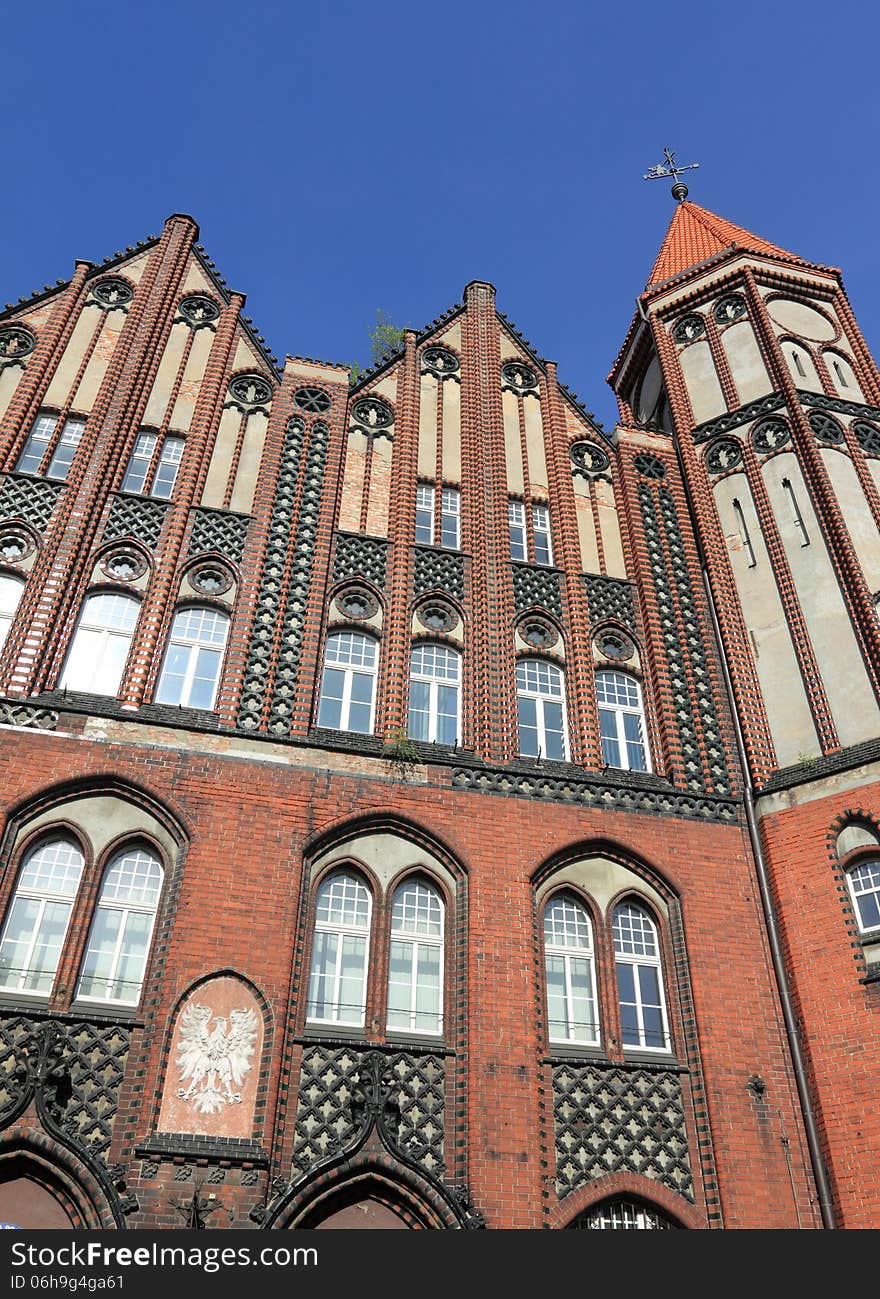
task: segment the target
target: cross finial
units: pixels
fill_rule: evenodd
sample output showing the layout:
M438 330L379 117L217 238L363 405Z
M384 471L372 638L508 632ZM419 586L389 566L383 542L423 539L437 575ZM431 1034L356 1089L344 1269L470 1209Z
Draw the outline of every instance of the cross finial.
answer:
M683 171L699 168L699 163L680 165L676 164L674 152L664 147L665 162L652 166L644 176L644 180L671 177L675 180L670 192L677 202L682 202L688 196L688 187L678 178Z

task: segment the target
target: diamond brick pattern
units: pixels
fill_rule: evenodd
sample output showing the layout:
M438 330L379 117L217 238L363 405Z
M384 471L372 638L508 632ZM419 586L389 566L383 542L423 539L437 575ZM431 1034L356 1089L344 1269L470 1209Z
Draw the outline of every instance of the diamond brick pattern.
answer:
M709 440L716 435L752 422L762 416L776 410L784 404L782 393L774 392L718 417L703 423L696 428L693 435L694 444L699 445Z
M62 484L26 477L8 476L0 487L0 519L17 518L40 530L45 528L64 489Z
M414 581L414 594L418 596L432 591L441 591L457 599L464 599L464 557L456 553L426 547L415 549Z
M208 551L212 551L220 554L234 563L239 564L242 559L250 517L221 510L198 509L194 511L194 517L188 551L189 556Z
M130 1041L130 1029L119 1025L93 1024L86 1021L61 1022L57 1024L64 1037L63 1063L69 1068L73 1092L63 1117L62 1126L76 1140L89 1149L92 1154L105 1158L111 1141L120 1085L123 1078ZM10 1104L10 1095L4 1082L14 1067L17 1055L26 1047L36 1049L36 1030L40 1022L24 1016L7 1016L0 1019L0 1120Z
M388 543L378 539L350 534L339 534L337 538L333 574L335 582L354 577L360 577L366 579L379 589L384 589L386 578L386 564Z
M556 1189L560 1199L582 1184L614 1172L629 1171L654 1180L693 1202L694 1195L681 1088L678 1076L672 1071L657 1072L624 1067L605 1069L587 1065L561 1064L553 1068L553 1089L556 1162Z
M166 516L167 504L157 500L122 495L114 497L103 535L104 540L114 540L127 537L136 538L151 549L155 549Z
M559 573L540 566L517 564L512 566L515 611L519 613L533 607L541 607L558 616L562 615L562 606Z
M338 1153L357 1134L350 1112L351 1095L359 1079L358 1065L363 1052L354 1048L317 1045L306 1050L302 1059L294 1140L294 1166L302 1172ZM399 1146L428 1172L438 1176L444 1165L443 1155L445 1098L444 1093L445 1072L443 1057L402 1051L388 1056L388 1067L398 1083L397 1098L401 1111Z
M626 581L606 577L585 575L584 578L591 621L595 624L608 620L614 620L635 631L636 627L635 608L632 585Z

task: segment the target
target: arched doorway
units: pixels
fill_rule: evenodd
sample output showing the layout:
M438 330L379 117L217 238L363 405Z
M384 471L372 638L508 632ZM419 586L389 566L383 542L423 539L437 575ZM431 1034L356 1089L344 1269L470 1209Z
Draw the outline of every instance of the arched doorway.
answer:
M59 1189L51 1188L45 1181L27 1173L20 1165L6 1170L0 1178L0 1223L30 1230L72 1230L78 1226L73 1206L69 1206L73 1213L69 1212L63 1201L67 1199Z
M314 1223L315 1229L356 1229L387 1230L406 1229L414 1224L405 1222L392 1208L371 1196L361 1199L330 1212L326 1217Z

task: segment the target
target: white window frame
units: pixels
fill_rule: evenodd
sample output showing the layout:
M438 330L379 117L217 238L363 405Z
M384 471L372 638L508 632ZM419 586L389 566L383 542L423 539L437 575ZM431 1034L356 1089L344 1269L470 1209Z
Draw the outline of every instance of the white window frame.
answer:
M592 922L588 910L580 900L569 893L557 893L548 899L543 908L543 922L545 965L545 988L548 1016L548 1041L569 1044L599 1046L601 1041L595 963L595 946ZM559 904L576 909L584 918L589 942L585 946L550 942L547 937L547 914L551 907ZM594 1024L593 1037L577 1037L573 1005L574 1000L571 964L572 960L584 961L588 967L591 1007ZM563 958L565 988L564 997L564 1011L567 1028L565 1035L553 1032L550 1027L549 1004L550 1006L548 962L549 957Z
M340 1024L350 1028L362 1028L365 1022L370 953L370 943L373 914L372 892L358 874L345 869L331 872L321 882L315 893L315 920L312 933L312 943L306 1013L308 1023ZM367 896L367 917L363 926L341 921L323 921L318 919L319 904L322 892L341 879L353 880ZM348 936L365 939L361 975L361 987L358 1019L341 1019L339 1013L341 1008L340 997L342 973L342 953L343 939ZM320 1016L310 1013L313 1005L313 981L316 976L315 962L317 951L317 937L319 933L336 934L338 940L333 979L332 998L323 998L331 1007L330 1016Z
M441 491L441 528L440 543L443 548L451 550L459 550L461 546L461 495L459 489L443 487ZM448 523L451 519L454 530L455 541L451 544L443 538Z
M25 586L25 580L12 574L0 572L0 648L1 650L14 620Z
M617 746L621 764L606 762L607 766L620 770L637 770L652 771L651 758L648 742L647 727L642 689L639 680L630 674L613 669L604 669L596 673L597 706L599 710L612 714L615 720ZM636 705L608 702L601 697L603 679L612 677L619 678L625 681L629 687L634 688L637 701ZM625 715L637 716L639 722L642 749L644 754L645 764L644 768L632 767L630 763L624 718ZM600 745L602 740L600 726ZM603 748L603 762L605 757Z
M444 1017L445 938L445 907L441 891L428 881L412 877L400 884L394 892L392 899L389 950L389 970L386 1024L388 1032L422 1036L439 1037L443 1035ZM420 888L432 894L439 907L440 931L438 935L428 935L412 929L395 928L394 907L400 892L413 887ZM391 947L395 941L411 945L412 949L409 974L409 1026L393 1025L390 1021L391 1008L390 1003L391 973L390 966ZM419 959L421 951L428 949L438 951L438 1005L436 1013L437 1027L430 1030L416 1025L420 1013L423 1017L427 1012L418 1012L417 1008Z
M116 696L122 680L140 614L140 603L133 597L111 590L91 592L84 601L67 656L60 683L61 687L86 693ZM133 615L130 629L113 627L98 621L100 603L109 600L123 602ZM77 640L82 633L99 635L97 652L91 656L88 673L80 676L77 671ZM126 645L125 655L121 656L116 680L102 679L105 661L109 656L108 652L124 641ZM96 611L91 615L90 608Z
M517 705L520 697L536 700L536 727L538 734L538 755L525 754L520 746L518 733L518 751L525 756L548 758L544 703L560 704L562 715L562 730L563 754L561 758L554 758L548 760L568 761L570 752L569 743L567 710L564 672L561 668L547 660L536 657L518 659L516 666L516 685ZM544 693L540 690L527 685L521 685L520 668L531 663L541 664L552 673L557 674L560 687L560 696Z
M185 447L184 435L173 433L162 434L152 429L141 429L138 433L123 478L122 491L140 495L148 495L156 499L167 500L172 498ZM170 484L161 484L168 490L156 491L161 472L172 465L174 470ZM137 462L144 472L138 472L139 485L128 482ZM161 448L152 476L150 471L155 455L157 443L161 440Z
M878 908L880 910L880 859L876 859L858 861L846 871L848 887L854 912L861 933L876 933L880 927L880 920L868 925L864 923L860 906L858 901L859 897L875 897ZM867 875L868 882L866 887L857 888L855 876L861 871Z
M12 978L10 982L0 984L3 989L25 993L29 996L48 998L51 994L67 939L72 914L82 881L85 860L80 846L70 836L57 834L41 840L28 851L23 859L18 879L10 900L0 939L0 951L6 941L15 906L20 898L39 901L39 909L33 925L25 957L18 971L10 971ZM68 845L80 859L75 887L69 892L53 889L22 885L21 881L33 860L38 854L58 843ZM27 980L33 974L32 959L48 903L59 903L67 906L67 915L63 932L58 949L58 958L53 969L42 972L42 977L49 978L49 987L43 990L26 987Z
M598 1229L602 1230L615 1229L659 1230L674 1229L674 1224L663 1215L660 1211L625 1197L617 1197L612 1200L603 1202L589 1209L583 1216L583 1226L589 1229Z
M542 504L532 504L533 535L535 554L535 563L544 566L553 566L553 552L551 532L549 506ZM538 539L540 535L546 546L547 559L538 558Z
M140 1002L144 979L149 962L156 919L164 878L161 862L157 854L145 846L131 845L115 852L108 863L102 881L89 932L89 936L83 956L77 988L76 1000L135 1006ZM112 872L122 859L137 851L151 858L158 871L158 886L154 903L146 903L104 898L105 889ZM94 991L86 993L82 989L98 915L101 910L123 912L111 962L110 971L106 979L106 991L103 996ZM140 981L133 995L113 995L112 990L115 983L129 917L134 914L151 916L144 944L143 967Z
M201 711L210 711L214 709L223 669L230 622L229 616L225 612L206 605L189 605L175 611L155 696L155 702L197 708ZM218 654L217 674L213 682L210 705L192 705L190 701L200 649L212 650ZM208 612L223 620L224 638L222 643L200 639L195 635L176 630L186 615L199 610ZM179 699L162 698L166 677L166 671L172 646L185 647L188 653Z
M621 1021L621 1044L624 1051L637 1051L661 1054L670 1054L671 1046L667 1006L663 974L662 955L658 925L646 907L634 898L626 898L615 906L612 921L612 932L615 961L615 974L620 965L628 965L634 969L633 982L635 1000L631 1004L635 1007L639 1039L638 1043L623 1043L623 1026ZM663 1036L664 1040L662 1045L647 1044L644 1017L644 1002L637 970L642 966L656 970ZM637 913L650 928L653 939L654 954L620 952L618 948L617 918L619 913L627 909ZM619 1008L621 1003L619 983L617 988Z
M375 722L376 691L379 651L379 643L374 638L358 632L343 631L331 633L326 639L318 709L318 726L327 725L320 721L320 714L325 695L325 675L328 669L344 673L339 726L327 728L346 732L351 729L349 725L353 679L355 674L371 677L371 689L369 730L365 732L358 731L351 733L373 734ZM373 661L372 666L328 659L331 646L338 642L342 642L346 637L368 643L373 646Z
M48 466L43 476L54 481L65 481L82 438L86 422L85 416L68 416L56 441L55 437L60 416L50 411L40 411L36 417L17 461L15 471L40 477L40 466L50 445L56 443ZM60 446L72 446L72 453L66 464L56 466ZM36 464L29 468L24 468L22 462L27 458L36 459ZM43 446L38 458L35 451L38 446ZM56 471L63 466L63 474Z
M528 562L528 539L526 521L525 504L519 501L508 500L508 511L509 536L511 560L515 562Z
M416 493L416 508L415 545L433 545L434 537L434 527L435 491L433 485L419 482ZM418 516L420 512L428 514L428 523L420 522Z
M455 733L453 744L459 744L461 733L462 676L462 656L458 651L451 647L428 641L423 641L413 646L410 659L409 683L419 682L429 685L428 725L428 737L412 736L418 741L431 743L438 742L439 720L439 690L441 686L455 690L456 698ZM416 658L420 651L429 647L442 651L454 661L457 669L455 681L432 675L425 670L416 670L413 665ZM408 709L408 722L412 714L411 700ZM412 737L411 721L408 728Z

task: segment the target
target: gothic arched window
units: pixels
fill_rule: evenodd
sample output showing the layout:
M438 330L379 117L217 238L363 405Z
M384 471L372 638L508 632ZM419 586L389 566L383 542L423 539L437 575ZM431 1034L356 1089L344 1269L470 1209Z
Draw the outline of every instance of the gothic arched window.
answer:
M613 934L623 1046L652 1050L669 1050L670 1043L663 985L661 955L657 926L645 909L628 900L614 909Z
M573 1229L591 1229L606 1230L610 1229L649 1230L676 1229L676 1224L663 1213L638 1201L622 1198L615 1198L596 1205L579 1215L568 1226Z
M460 701L461 657L454 649L434 643L421 643L411 650L408 730L411 737L417 740L452 745L458 743L460 724Z
M599 1045L599 1032L592 927L586 908L570 894L558 894L548 902L544 911L544 942L549 1039L553 1041Z
M860 929L863 932L880 929L880 859L873 859L858 864L847 872L847 878Z
M131 846L115 854L105 874L92 924L77 991L77 997L135 1005L139 1001L163 879L163 870L156 855L144 847Z
M409 879L399 886L393 896L389 964L387 1024L388 1030L440 1034L443 1030L444 905L437 889L420 879Z
M372 900L370 892L360 878L350 871L338 871L324 879L317 892L307 1011L308 1020L362 1026L364 1022Z
M558 667L542 659L523 659L517 662L516 672L519 749L520 754L563 761L567 759L567 737L566 733L564 675Z
M327 636L317 722L319 727L368 734L373 731L376 676L378 661L378 643L373 638L354 632L346 631Z
M629 770L646 771L650 770L643 705L639 682L629 674L613 671L600 671L595 677L603 760L607 766Z
M83 854L74 839L57 835L44 840L27 854L21 870L0 940L0 986L17 991L47 995L51 992L84 864Z
M225 613L208 607L194 606L178 610L174 617L156 695L156 702L207 710L213 709L223 660L229 621Z
M8 574L0 574L0 647L1 649L10 628L23 592L25 583L22 579Z
M88 597L84 604L61 679L62 687L78 691L115 696L119 688L140 608L137 599L114 592L102 592Z

